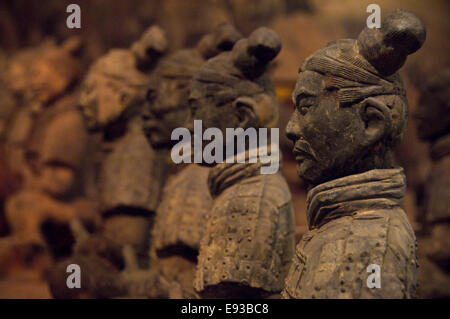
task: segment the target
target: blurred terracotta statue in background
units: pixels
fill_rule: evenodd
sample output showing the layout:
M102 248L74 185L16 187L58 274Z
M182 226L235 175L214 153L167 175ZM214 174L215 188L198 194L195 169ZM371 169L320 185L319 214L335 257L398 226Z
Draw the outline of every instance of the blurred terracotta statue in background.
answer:
M6 200L5 206L6 216L11 229L11 242L23 251L25 259L32 259L33 254L46 248L55 257L60 258L70 254L74 239L69 227L70 221L76 218L81 219L87 227L92 229L98 226L99 220L93 203L85 198L83 173L88 145L87 133L82 115L76 104L76 95L73 88L79 76L79 65L75 55L81 44L78 38L70 38L58 47L50 41L35 49L25 50L12 59L7 72L14 81L9 81L10 89L15 93L17 104L16 111L6 129L5 133L6 153L11 169L20 173L23 178L23 188Z
M261 174L261 168L267 164L257 159L256 162L250 161L249 145L240 153L235 151L231 156L245 156L246 163L226 163L212 164L208 178L209 189L213 199L200 249L194 287L201 297L228 298L260 298L278 294L282 289L294 250L294 219L289 188L279 170L274 174ZM194 120L202 120L204 129L214 127L220 129L224 137L226 127L255 128L255 129L272 127L277 123L278 105L273 86L266 72L269 62L274 59L281 49L281 41L276 33L266 27L255 30L248 38L240 39L230 52L226 52L208 60L195 74L192 83L189 101Z
M211 205L211 197L209 193L207 181L209 169L195 164L177 164L172 163L168 172L169 177L164 188L161 201L158 207L151 240L151 267L157 267L163 276L180 284L183 297L192 298L197 296L194 291L193 284L198 252L206 223L206 217ZM144 116L144 126L149 139L155 149L160 150L164 148L168 154L175 141L171 140L172 131L177 128L186 126L186 120L190 118L190 109L188 104L189 90L189 83L193 75L207 59L223 51L231 50L235 42L242 37L230 24L222 24L209 34L203 37L196 48L178 50L161 59L152 75L153 91L147 96L150 100L148 112ZM173 161L168 157L169 162Z
M77 241L72 256L63 262L53 271L50 284L54 297L79 297L85 295L92 297L114 297L128 294L128 275L148 267L148 258L150 230L160 195L164 173L164 163L148 142L143 130L142 114L149 89L149 74L167 49L167 42L163 30L156 26L148 28L139 40L133 43L130 49L113 49L96 61L91 67L83 83L80 95L80 103L94 146L89 175L91 178L88 191L90 196L97 199L102 220L102 229L92 234L79 223L73 223ZM67 264L80 262L80 267L90 270L88 283L82 291L72 291L65 286L65 271Z
M419 296L423 298L450 298L450 240L448 234L450 227L450 96L450 69L445 69L429 79L423 89L417 109L414 115L418 134L421 139L430 142L430 154L433 164L429 177L425 185L425 194L423 211L425 215L423 219L425 223L425 230L419 250L419 261L421 266L419 270Z
M167 42L162 30L155 26L148 29L139 40L132 45L131 49L112 49L94 63L84 81L80 97L80 102L90 130L99 150L96 154L94 171L93 193L98 199L104 222L103 236L121 245L130 245L136 252L140 264L144 267L147 263L148 242L150 225L159 200L162 176L157 154L148 143L142 128L141 113L146 102L149 79L147 72L153 67L157 59L167 50Z
M40 115L48 109L61 105L76 104L76 94L74 94L74 87L80 76L80 62L77 54L81 48L81 42L79 38L73 36L59 46L49 40L38 47L23 50L10 59L6 71L3 75L5 84L14 97L16 105L9 116L4 119L3 138L7 147L7 158L12 170L17 171L26 176L28 172L24 166L25 157L34 157L33 150L29 149L29 140L32 134L32 128L36 129L35 122Z
M162 298L194 298L193 281L196 264L196 260L205 222L205 215L212 203L207 186L208 168L193 165L176 167L168 155L172 145L171 134L173 129L184 126L190 115L188 104L189 81L194 73L202 64L206 58L231 48L240 35L230 25L221 25L212 33L204 37L197 48L180 50L163 56L151 69L145 69L150 79L149 85L145 91L145 103L138 105L143 110L135 120L142 120L141 126L153 148L158 153L159 175L151 181L163 183L168 175L161 202L158 207L152 235L137 232L131 224L121 224L123 232L127 231L131 234L138 234L142 244L150 245L150 261L147 266L138 261L145 255L140 253L145 246L133 253L130 243L118 240L120 236L108 236L107 225L103 236L108 237L83 235L87 239L84 244L78 245L75 256L69 262L79 262L89 269L93 284L87 283L85 294L100 297L112 297L116 296ZM57 297L77 297L62 285L64 270L67 263L60 266L51 282L52 290ZM128 153L136 154L141 146L128 142L127 147L134 147ZM133 200L130 196L128 206L138 207L140 202L138 197ZM156 196L155 191L145 184L134 187L147 186L147 194ZM102 247L93 255L87 246L98 246ZM134 179L135 183L145 181L145 175ZM144 163L135 164L135 168L141 170ZM99 112L86 109L87 115ZM138 76L134 74L133 79L138 80ZM147 83L140 74L143 83ZM113 170L109 174L114 177ZM119 149L122 153L127 150Z
M337 40L311 55L303 62L293 95L295 110L286 128L287 135L294 143L293 153L296 157L298 174L311 185L307 195L307 218L310 230L302 238L298 245L283 293L285 298L414 298L417 282L417 271L416 242L413 230L404 212L399 206L406 188L403 168L394 166L393 151L405 134L408 109L404 88L397 71L404 64L406 57L419 49L425 40L426 32L423 24L414 14L398 9L387 16L379 29L363 29L357 40L349 39ZM378 265L381 278L380 287L368 287L368 265Z

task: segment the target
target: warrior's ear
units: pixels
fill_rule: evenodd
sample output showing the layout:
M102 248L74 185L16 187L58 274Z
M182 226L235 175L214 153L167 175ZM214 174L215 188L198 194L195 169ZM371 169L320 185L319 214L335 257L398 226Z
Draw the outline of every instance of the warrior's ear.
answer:
M239 127L246 129L250 127L257 127L258 123L258 116L257 112L258 110L257 101L251 97L243 96L245 97L240 97L236 99L233 103L233 108L237 117L239 121Z
M364 100L361 104L361 117L365 125L364 136L365 134L365 146L371 146L376 144L388 134L389 134L392 129L392 121L391 110L384 102L379 99L371 97Z

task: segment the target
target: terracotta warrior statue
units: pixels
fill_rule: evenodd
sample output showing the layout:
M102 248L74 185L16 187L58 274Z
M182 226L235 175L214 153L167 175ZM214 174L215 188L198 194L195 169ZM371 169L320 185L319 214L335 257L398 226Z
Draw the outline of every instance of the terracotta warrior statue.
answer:
M167 51L167 42L164 32L158 26L152 26L128 49L112 49L93 64L84 80L80 96L80 103L90 134L94 156L90 160L93 164L89 175L94 177L90 182L89 195L97 199L102 220L102 230L92 233L75 222L76 242L72 256L58 265L50 277L50 286L54 297L75 298L83 295L93 297L115 297L127 294L127 274L139 271L148 267L149 238L155 211L160 197L164 171L163 159L149 144L143 129L142 115L149 89L149 75L159 59ZM90 271L89 283L83 291L73 291L67 288L65 282L67 275L65 269L68 264L77 263ZM112 268L117 275L112 277L104 272L111 272Z
M99 226L100 220L94 203L85 197L83 191L83 182L84 157L87 151L87 133L81 113L78 109L70 107L56 108L48 111L36 121L33 138L39 139L40 147L33 150L36 157L28 166L29 171L24 188L9 198L6 203L6 215L12 230L12 235L20 246L24 245L49 248L54 257L66 257L70 254L74 239L69 226L72 219L80 219L88 229L94 229Z
M425 234L420 238L419 255L421 267L419 269L419 296L423 298L450 298L450 241L447 234L450 229L450 102L449 90L450 80L450 69L447 68L429 79L422 90L421 96L414 117L419 137L423 140L430 142L430 155L433 162L430 174L425 186L424 210Z
M83 244L77 246L77 254L70 261L82 263L89 271L87 283L83 293L92 297L115 297L119 296L161 298L191 298L196 296L193 290L193 276L195 269L199 243L203 233L205 214L211 203L207 183L208 168L192 164L178 168L167 158L172 145L171 134L173 129L184 126L190 114L187 101L189 81L194 73L202 64L206 58L215 55L222 50L229 50L240 36L230 25L221 25L210 34L204 37L197 48L179 50L161 57L150 74L150 84L146 93L146 103L142 113L143 129L153 148L163 157L165 174L159 181L163 181L169 175L156 216L153 234L147 239L150 244L150 264L146 270L139 266L127 247L110 240L106 241L98 236L87 241L92 245L101 247L95 255ZM51 284L53 293L62 297L79 297L57 283L64 279L65 266L61 265L60 269L55 274Z
M255 153L251 143L247 143L244 149L232 149L230 156L231 162L213 163L201 162L205 165L212 165L208 177L209 190L213 199L200 248L194 286L201 297L226 298L256 298L267 297L281 292L294 250L294 219L289 188L285 180L279 171L271 174L261 174L262 168L268 164L259 158L254 161L250 160ZM202 120L203 129L217 128L226 136L226 128L259 129L273 127L277 122L277 101L274 88L266 72L269 62L274 59L281 49L280 37L270 29L261 28L256 30L247 38L239 40L230 52L224 52L206 62L195 74L192 82L189 101L194 120ZM256 148L260 155L263 147L259 142ZM276 153L277 149L272 148L272 155ZM238 162L238 158L246 160Z
M152 75L153 90L147 96L149 100L148 109L144 116L144 128L153 147L157 150L166 152L169 168L167 174L169 176L163 190L161 201L157 209L155 221L150 242L151 248L151 259L150 264L152 268L157 267L163 277L180 284L183 298L192 298L196 297L193 286L194 277L200 243L206 223L205 218L211 206L211 197L208 189L207 180L209 169L195 164L177 165L170 159L170 150L176 141L171 140L172 131L177 128L186 126L186 119L190 118L190 109L188 105L189 89L189 82L194 74L207 59L223 51L231 50L235 42L242 37L230 24L221 24L211 33L203 37L196 48L178 50L169 54L161 59Z
M10 59L3 76L3 80L8 90L14 98L14 107L10 106L9 116L2 118L3 126L1 139L6 143L6 154L8 163L12 170L20 173L26 180L28 172L26 161L35 155L29 146L30 138L33 134L31 130L36 129L35 123L40 116L48 110L57 106L76 104L76 85L80 77L80 61L78 55L82 44L79 38L71 37L60 45L58 45L49 39L37 47L22 50Z
M144 267L148 262L148 240L152 217L156 209L160 194L162 171L158 155L151 147L146 138L142 126L141 114L145 104L149 83L148 73L167 48L167 41L162 30L156 26L148 29L138 41L134 43L130 49L112 49L94 63L84 81L80 97L80 102L93 138L97 138L97 149L93 176L98 171L92 192L98 199L104 222L103 235L121 245L131 245L139 257L139 264Z
M26 50L13 59L9 66L8 72L15 80L10 84L19 104L17 112L11 121L6 133L7 154L11 167L21 173L24 182L21 190L6 200L5 207L6 215L11 228L11 243L25 254L24 259L30 259L35 252L45 250L58 259L69 255L74 241L69 226L70 220L79 219L88 227L93 229L99 225L94 203L85 197L83 172L85 165L85 158L88 146L87 132L82 115L76 104L76 94L73 88L79 75L78 61L75 55L81 44L77 38L70 38L59 47L50 41L37 48Z
M294 143L293 153L296 157L298 173L310 186L307 196L307 217L309 229L298 244L283 292L284 298L414 298L417 282L416 238L404 211L399 206L405 191L405 176L402 168L395 165L393 152L405 133L408 109L404 88L397 70L404 64L406 57L419 49L425 40L426 33L424 24L414 14L398 9L385 18L380 29L363 29L357 40L349 39L337 40L311 55L302 63L293 96L295 110L286 128L287 135ZM380 276L381 280L377 284L377 278L368 275Z

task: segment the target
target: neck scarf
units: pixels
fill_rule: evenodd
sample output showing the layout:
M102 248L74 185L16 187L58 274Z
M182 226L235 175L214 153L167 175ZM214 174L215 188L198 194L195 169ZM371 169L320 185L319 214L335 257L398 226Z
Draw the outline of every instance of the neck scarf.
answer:
M311 189L307 195L307 216L308 224L310 229L319 227L330 220L343 216L352 215L360 210L373 209L389 209L399 205L406 188L406 179L402 167L391 169L375 169L359 174L352 175L330 181L319 185Z

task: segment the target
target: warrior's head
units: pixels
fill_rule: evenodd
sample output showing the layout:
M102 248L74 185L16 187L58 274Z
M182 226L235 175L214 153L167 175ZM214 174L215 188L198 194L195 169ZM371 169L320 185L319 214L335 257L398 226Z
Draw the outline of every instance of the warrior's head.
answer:
M402 82L397 71L404 63L408 55L418 50L425 40L426 32L423 24L414 14L398 9L388 16L379 29L363 29L357 40L345 39L332 42L306 59L299 70L299 75L293 95L295 110L286 128L287 135L294 143L294 153L296 157L298 174L310 184L315 185L337 178L378 168L391 168L393 164L393 150L401 141L405 133L408 113L408 106Z
M167 43L163 30L156 26L151 26L138 41L133 44L130 50L122 49L113 49L96 61L89 71L83 83L80 99L80 103L90 129L104 129L114 123L126 123L129 118L142 111L149 84L147 72L167 49Z
M277 55L281 48L281 40L275 32L267 28L258 28L249 37L240 40L236 43L231 51L222 53L204 63L194 76L190 88L189 104L194 119L202 120L205 128L215 127L220 129L225 137L226 128L249 128L272 127L277 123L278 117L277 101L274 88L266 72L267 66Z
M450 133L450 69L447 68L433 76L426 82L422 90L419 103L413 115L415 120L418 134L421 139L432 141L446 134Z
M190 116L190 111L188 106L189 88L189 83L195 73L205 61L205 59L210 58L224 51L229 51L233 47L234 43L242 37L236 29L228 24L221 24L211 33L203 37L196 48L178 50L162 58L158 63L152 75L151 87L147 94L148 108L144 115L144 127L151 143L154 148L171 146L171 134L174 129L185 126L187 120Z
M12 80L9 84L13 92L22 97L25 103L37 103L38 107L47 106L66 92L80 77L80 64L77 55L81 49L82 43L79 37L71 37L58 46L53 41L47 41L35 48L25 50L16 55L12 60L9 67L7 76Z

